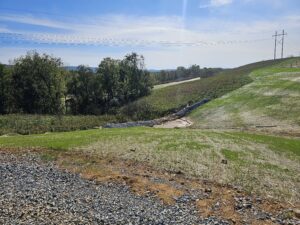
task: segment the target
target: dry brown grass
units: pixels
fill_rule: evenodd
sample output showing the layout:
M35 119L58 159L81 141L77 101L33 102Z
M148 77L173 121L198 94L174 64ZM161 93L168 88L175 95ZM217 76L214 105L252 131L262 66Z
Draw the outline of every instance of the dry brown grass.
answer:
M78 152L76 153L65 153L61 156L58 157L57 163L61 168L66 169L72 172L81 174L81 176L87 179L94 180L98 182L118 182L130 186L132 190L136 193L141 195L145 195L150 193L154 194L166 204L174 204L174 199L182 195L183 191L175 188L170 185L163 183L157 183L150 180L149 178L152 173L146 166L138 165L136 163L128 161L120 161L115 158L102 158L93 156L89 154L83 154ZM164 175L159 174L160 178Z
M145 136L135 137L116 137L113 139L106 139L77 150L104 157L116 157L122 159L146 162L158 168L173 171L180 171L189 176L194 176L226 184L228 183L240 186L249 192L253 192L275 198L284 199L291 202L300 202L299 190L300 180L298 175L300 170L298 161L278 153L271 149L266 145L237 137L229 133L217 132L196 132L190 131L184 132L179 136L173 137L174 133L169 134L155 138L148 142ZM238 159L228 159L228 165L221 164L221 160L227 157L222 152L224 149L233 154L238 154Z

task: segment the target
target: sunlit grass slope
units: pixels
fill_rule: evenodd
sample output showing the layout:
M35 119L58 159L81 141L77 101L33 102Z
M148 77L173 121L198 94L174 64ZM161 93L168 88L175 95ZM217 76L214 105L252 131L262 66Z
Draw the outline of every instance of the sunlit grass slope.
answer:
M300 66L300 58L294 58L274 66L253 71L250 76L254 81L246 85L241 88L229 93L222 97L214 100L202 107L192 112L190 116L194 123L194 128L246 128L269 127L276 131L299 131L300 121L300 68L290 67L297 64L297 61L299 61L298 65Z

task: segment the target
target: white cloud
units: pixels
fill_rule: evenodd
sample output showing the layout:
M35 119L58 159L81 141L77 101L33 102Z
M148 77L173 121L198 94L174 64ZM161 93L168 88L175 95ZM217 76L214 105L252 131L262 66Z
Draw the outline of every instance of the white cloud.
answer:
M218 7L219 7L231 4L233 3L233 0L209 0L211 1L207 4L203 4L198 7L202 8Z
M230 4L234 1L232 0L211 0L211 5L215 7L217 7Z
M17 22L19 23L35 25L48 27L53 28L69 29L70 28L64 25L64 24L57 21L50 20L46 19L38 18L28 15L19 15L11 14L7 14L5 15L1 15L0 18L0 22L1 20L4 21Z

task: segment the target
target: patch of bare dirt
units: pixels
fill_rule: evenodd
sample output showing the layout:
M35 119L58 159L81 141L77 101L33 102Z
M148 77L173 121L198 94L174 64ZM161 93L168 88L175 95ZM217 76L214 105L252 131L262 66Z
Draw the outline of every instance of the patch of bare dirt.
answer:
M191 120L185 117L182 117L182 118L170 121L164 123L159 125L158 125L153 126L156 128L183 128L191 126L194 123Z

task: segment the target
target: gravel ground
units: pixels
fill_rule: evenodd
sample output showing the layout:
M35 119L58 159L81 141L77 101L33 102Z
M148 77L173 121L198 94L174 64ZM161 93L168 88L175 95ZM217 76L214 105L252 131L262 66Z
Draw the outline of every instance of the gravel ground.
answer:
M201 219L197 210L192 204L185 201L178 201L175 205L169 206L163 204L156 198L139 196L131 192L129 187L115 184L98 184L81 178L77 175L62 171L57 169L54 165L42 163L37 157L30 155L19 157L9 154L0 153L0 224L220 224L220 225L229 223L213 217Z

